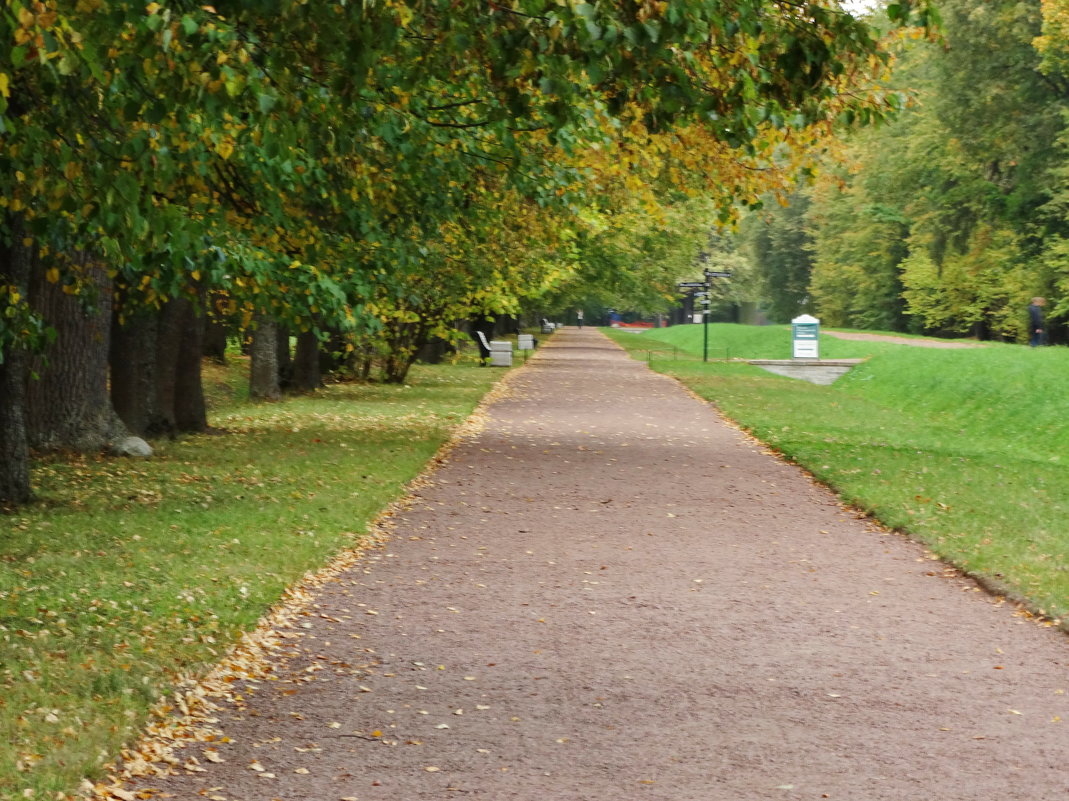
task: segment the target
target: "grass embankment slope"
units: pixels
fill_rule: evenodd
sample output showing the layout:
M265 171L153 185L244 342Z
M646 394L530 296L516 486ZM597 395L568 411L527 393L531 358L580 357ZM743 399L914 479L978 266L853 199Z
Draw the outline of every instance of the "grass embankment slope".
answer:
M285 588L358 541L371 519L397 498L502 373L464 365L416 366L406 386L333 385L312 396L257 407L241 401L246 367L237 361L229 369L213 368L206 377L214 407L210 422L224 432L155 443L158 455L146 461L87 458L38 464L34 474L42 501L0 520L0 726L0 798L67 799L83 777L100 777L102 766L142 729L150 707L182 678L202 672L279 600Z
M851 503L891 527L907 532L965 571L985 577L1054 619L1069 614L1069 349L1002 345L950 350L820 338L822 358L872 357L829 387L777 376L745 363L701 363L702 326L681 326L643 334L610 333L639 359L651 358L654 369L677 377L750 432L808 470ZM739 358L789 358L790 328L712 325L709 342ZM672 348L688 354L687 359L671 360Z

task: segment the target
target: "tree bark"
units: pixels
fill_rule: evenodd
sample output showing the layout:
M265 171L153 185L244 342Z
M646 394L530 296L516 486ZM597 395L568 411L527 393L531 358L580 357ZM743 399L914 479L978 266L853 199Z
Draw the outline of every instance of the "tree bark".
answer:
M25 417L25 387L27 355L23 348L11 344L0 351L0 506L19 505L30 501L33 497L30 478L28 438ZM32 249L21 244L24 236L22 221L9 218L11 243L6 245L0 237L0 284L13 287L23 297L27 297L29 278L33 262Z
M157 366L157 353L160 323L160 312L152 310L134 314L121 322L116 314L113 318L110 353L111 380L110 385L112 403L117 413L130 430L139 436L150 437L173 433L173 422L160 405Z
M277 401L281 397L278 369L278 348L277 341L278 327L276 323L261 315L257 319L252 335L250 350L251 361L250 374L250 398L254 400Z
M48 282L43 275L32 275L30 294L31 304L57 332L56 341L45 350L44 357L34 359L31 367L41 378L28 381L26 395L27 426L30 447L48 450L70 450L89 452L103 448L130 436L129 432L113 409L108 390L108 361L111 321L112 283L105 270L90 260L87 254L77 255L85 282L82 296L63 293L61 284Z
M204 322L204 338L203 355L222 364L226 364L226 354L228 327L226 322L221 318L216 302L211 301Z
M202 303L183 298L172 302L181 304L179 323L181 336L173 368L175 373L173 418L178 431L191 433L205 431L208 427L201 372L205 322Z
M322 385L322 379L320 370L319 339L313 331L298 333L293 364L292 386L295 390L306 392L314 391Z
M146 436L173 435L177 432L199 432L207 429L206 409L201 378L203 319L190 299L180 298L168 302L158 311L136 312L121 325L116 322L112 330L111 365L111 395L117 413L133 432Z
M278 325L276 332L277 360L280 389L288 389L292 384L293 361L291 351L289 329L285 326Z

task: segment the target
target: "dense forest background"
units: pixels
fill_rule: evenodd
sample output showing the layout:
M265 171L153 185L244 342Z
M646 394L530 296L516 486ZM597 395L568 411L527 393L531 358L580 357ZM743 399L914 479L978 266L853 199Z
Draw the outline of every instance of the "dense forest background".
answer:
M831 151L816 181L794 193L785 207L771 200L744 221L734 243L752 266L751 294L761 298L770 318L781 322L808 311L828 325L1026 342L1026 308L1032 295L1047 296L1053 342L1069 340L1069 229L1069 162L1067 6L1064 0L943 0L940 4L941 37L897 36L896 62L886 90L908 93L908 107L892 122L847 133Z

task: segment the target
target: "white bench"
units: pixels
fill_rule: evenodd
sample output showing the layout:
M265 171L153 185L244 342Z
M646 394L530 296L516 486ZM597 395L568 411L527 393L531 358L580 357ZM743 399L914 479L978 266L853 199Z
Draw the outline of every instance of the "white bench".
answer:
M481 331L476 331L477 336L484 347L490 354L490 366L512 367L512 344L508 341L497 340L487 341L485 334Z

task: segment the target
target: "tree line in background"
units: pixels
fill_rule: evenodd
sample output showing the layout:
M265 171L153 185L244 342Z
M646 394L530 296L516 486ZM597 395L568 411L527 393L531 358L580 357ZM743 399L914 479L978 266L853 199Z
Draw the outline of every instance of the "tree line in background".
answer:
M901 36L890 88L912 93L910 106L892 122L847 133L815 183L795 192L788 207L766 209L744 221L736 243L756 273L751 291L763 297L771 316L781 322L808 311L828 325L1021 341L1028 341L1026 308L1032 295L1050 298L1049 316L1058 340L1066 342L1069 301L1069 3L1064 0L940 0L941 40Z
M570 304L592 286L609 296L667 293L706 229L769 191L786 193L822 150L840 120L878 120L899 106L899 95L870 89L888 60L875 29L843 12L835 0L631 0L609 3L568 0L465 0L126 2L122 0L5 0L0 15L0 504L28 501L30 448L97 450L130 434L167 434L207 427L199 368L207 341L222 332L249 340L253 397L278 397L280 360L291 361L295 387L315 388L321 365L349 364L388 381L402 381L418 347L434 337L452 337L456 319ZM899 0L887 12L894 24L928 26L933 14L926 0Z

